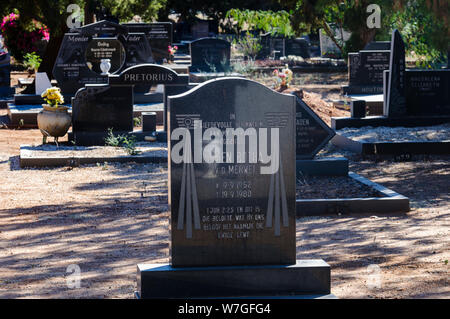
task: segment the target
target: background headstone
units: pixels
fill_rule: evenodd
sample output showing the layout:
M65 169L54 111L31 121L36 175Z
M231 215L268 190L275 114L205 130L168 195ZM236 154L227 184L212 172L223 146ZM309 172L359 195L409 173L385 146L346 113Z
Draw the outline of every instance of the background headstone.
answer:
M203 38L201 39L195 40L190 43L191 66L189 71L196 72L210 72L214 73L228 71L230 64L230 51L231 47L230 43L224 40L213 38Z
M173 27L171 22L156 22L154 23L129 23L123 24L132 32L140 32L145 34L150 44L152 51L153 59L158 63L162 63L164 59L168 60L169 58L168 46L172 45L173 37Z
M151 49L144 33L129 33L127 27L107 21L101 21L75 29L71 29L71 32L65 34L53 69L53 74L63 94L72 95L86 84L107 84L107 77L100 74L96 61L102 58L110 58L112 66L109 73L118 73L128 67L139 64L154 62ZM103 47L101 49L98 45L106 41L115 48L115 52L110 52ZM143 91L149 91L147 86ZM110 55L110 57L102 57L102 56ZM120 65L119 69L116 65Z
M381 51L385 51L390 50L390 48L391 46L389 41L373 41L371 42L370 42L365 46L363 50L366 51L374 51L378 50Z
M398 30L394 30L392 34L391 47L391 52L389 68L389 76L387 98L387 103L386 101L388 116L403 116L407 114L405 91L405 47L401 36Z
M437 116L450 115L450 70L443 69L441 70L407 70L405 73L405 93L407 109L407 114L416 116L425 115Z
M389 69L390 55L390 51L374 50L370 51L361 51L354 53L348 53L348 71L349 85L344 87L343 86L344 94L381 94L383 89L383 71Z
M335 134L334 130L328 127L326 123L299 98L296 98L296 159L312 159L328 142Z
M232 78L222 78L206 82L183 94L169 97L169 157L173 156L175 144L180 141L172 140L175 130L179 128L188 131L193 138L190 146L186 144L186 156L196 161L181 163L169 160L169 201L171 209L171 258L172 266L194 266L294 264L296 259L295 202L295 96L280 94L256 82L244 79ZM237 163L236 139L217 139L217 144L223 147L227 144L236 150L233 156L227 156L234 163L209 163L195 158L200 154L194 151L200 144L200 148L207 147L207 142L194 137L194 125L200 126L196 120L202 120L202 135L208 128L217 128L223 133L228 129L241 128L245 130L252 128L261 135L266 128L268 140L258 137L256 144L246 141L244 154L252 153L248 145L259 146L258 151L267 146L273 151L279 147L280 151L279 169L274 174L261 174L261 168L268 165L259 162L250 164L247 155L244 163ZM271 139L279 129L279 138L271 148L267 145Z
M291 39L287 39L285 40L286 56L292 55L296 56L300 56L303 58L309 58L310 56L309 48L309 44L307 40L302 38L295 38Z
M10 88L10 74L11 70L10 57L9 53L4 53L0 55L0 97L6 97L10 96L15 93L14 92L14 88Z
M50 81L47 75L47 73L43 72L38 72L36 73L35 82L35 94L37 95L41 95L47 88L51 88L52 86Z
M87 85L78 91L72 101L72 129L75 143L78 145L95 145L102 141L107 134L108 129L112 129L115 134L131 132L133 129L133 86L119 86L111 87L107 85L99 86L91 85Z

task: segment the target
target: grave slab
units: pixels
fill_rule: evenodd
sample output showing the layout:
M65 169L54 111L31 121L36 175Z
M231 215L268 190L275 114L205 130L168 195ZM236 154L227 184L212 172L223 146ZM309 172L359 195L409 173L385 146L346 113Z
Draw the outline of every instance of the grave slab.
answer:
M344 157L335 157L333 158L307 159L308 160L296 160L296 169L297 175L303 175L326 176L347 176L349 171L348 163L348 159Z

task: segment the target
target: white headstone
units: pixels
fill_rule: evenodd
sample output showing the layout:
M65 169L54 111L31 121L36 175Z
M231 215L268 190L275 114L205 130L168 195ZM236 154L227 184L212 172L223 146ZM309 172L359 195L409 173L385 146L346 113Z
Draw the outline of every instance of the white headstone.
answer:
M36 95L41 95L47 88L51 88L52 86L50 81L46 73L44 72L38 72L36 73L35 84L35 91Z

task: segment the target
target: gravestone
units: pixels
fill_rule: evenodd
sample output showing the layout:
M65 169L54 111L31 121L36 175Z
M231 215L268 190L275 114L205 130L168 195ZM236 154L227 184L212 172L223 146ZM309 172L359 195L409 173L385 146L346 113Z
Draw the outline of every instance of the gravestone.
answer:
M134 32L144 33L146 36L150 44L154 60L158 63L162 63L164 59L169 60L169 56L168 47L172 45L173 37L173 27L171 22L158 22L154 23L127 23L122 25L128 27L129 31Z
M203 38L201 39L195 40L190 43L191 66L190 69L191 72L211 72L213 73L230 71L230 52L231 46L229 42L215 38Z
M359 118L350 117L334 118L331 119L333 129L340 129L345 127L380 126L388 126L392 127L401 126L406 126L411 127L436 125L450 122L450 112L449 81L450 71L446 69L430 70L405 69L405 46L401 36L398 30L394 30L392 34L389 69L383 71L383 116L374 116Z
M329 266L322 261L296 261L295 200L295 116L296 98L291 95L280 94L254 81L238 78L223 78L208 81L185 93L169 97L169 193L171 236L171 264L138 265L138 282L139 296L143 298L170 298L290 295L306 293L329 293Z
M381 51L385 51L390 50L390 41L373 41L371 42L370 42L365 46L363 50L366 51L377 51L377 50Z
M405 74L405 92L407 115L418 116L422 116L426 115L431 116L439 116L450 115L450 98L449 94L450 84L450 70L442 69L440 70L407 70Z
M14 93L14 88L10 88L10 74L11 70L10 57L9 53L4 53L0 55L0 98L12 96Z
M356 53L348 53L348 71L349 85L342 87L343 94L381 94L383 91L383 71L389 69L390 51L374 50L376 51L360 51Z
M210 27L209 21L206 20L196 19L195 23L191 25L191 29L190 31L192 35L193 39L198 39L205 38L209 37L210 30L209 29L209 25Z
M99 60L103 58L109 58L112 64L111 73L118 73L128 67L139 64L153 63L152 51L144 33L130 33L127 27L107 21L101 21L75 29L71 29L71 32L64 35L62 43L53 69L53 75L57 81L62 93L66 95L72 95L86 84L104 84L108 81L107 76L102 75L98 67Z
M296 159L312 159L329 141L336 133L313 111L299 98L297 98L296 109Z
M104 145L104 140L108 133L108 129L112 129L113 133L122 135L126 134L133 135L133 108L134 100L133 87L136 85L154 85L161 84L169 86L172 85L186 85L188 82L188 75L179 75L171 69L163 66L152 64L141 64L126 69L119 74L109 74L107 84L88 84L83 88L77 91L76 95L72 99L72 133L70 137L74 141L76 145Z
M300 56L303 58L310 58L309 46L309 42L305 39L301 38L290 38L285 40L285 47L286 53L285 51L286 56L292 55L296 56Z
M398 30L394 30L392 34L391 47L391 53L389 67L389 79L387 87L388 91L386 97L386 109L388 113L387 116L401 116L407 114L406 106L405 87L405 47L401 36Z

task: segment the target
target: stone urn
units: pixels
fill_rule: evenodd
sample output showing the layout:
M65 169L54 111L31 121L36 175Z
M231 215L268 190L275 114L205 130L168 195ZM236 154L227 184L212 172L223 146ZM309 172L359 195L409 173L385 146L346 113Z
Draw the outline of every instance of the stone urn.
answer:
M64 136L67 132L71 124L71 116L68 112L68 106L59 106L56 108L51 106L47 104L43 104L43 109L38 114L37 119L38 127L44 136L44 142L46 139L46 137L51 136L55 138L55 142L60 137Z

